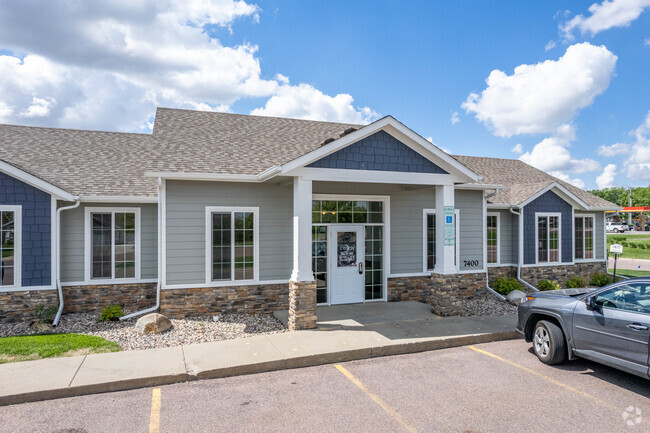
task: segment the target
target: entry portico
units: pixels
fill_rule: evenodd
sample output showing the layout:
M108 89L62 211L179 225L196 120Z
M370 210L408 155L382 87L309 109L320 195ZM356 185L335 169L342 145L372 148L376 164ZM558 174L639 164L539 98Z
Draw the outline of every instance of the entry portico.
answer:
M390 116L358 130L346 130L340 139L324 144L318 149L276 169L277 176L292 176L293 194L293 268L290 280L290 324L298 328L315 326L315 313L304 312L314 323L298 323L293 316L302 314L301 310L316 307L310 302L302 306L295 303L300 297L296 291L309 292L321 305L387 300L387 282L390 271L391 248L390 241L390 196L381 191L388 185L418 191L427 191L435 198L426 204L426 208L434 208L435 227L442 227L444 235L434 237L435 268L428 271L443 275L455 275L458 271L456 239L455 184L471 185L478 191L495 186L480 185L480 177ZM335 184L371 184L376 193L362 196L351 194L332 194L329 187ZM369 278L372 295L367 299L364 289ZM369 209L372 203L381 204L379 213ZM374 242L381 243L381 253L372 250ZM319 184L319 189L325 194L314 194L314 183ZM355 209L367 214L353 219ZM331 217L325 221L318 217L323 214ZM367 215L378 214L372 222ZM318 233L317 228L326 227L324 233ZM368 252L373 259L368 260L364 257ZM375 288L379 289L380 296L375 297ZM371 227L383 228L375 233ZM318 289L327 293L319 297ZM323 208L322 202L327 202L327 209ZM367 233L371 238L366 245ZM417 243L410 248L420 248ZM379 281L374 281L379 274Z

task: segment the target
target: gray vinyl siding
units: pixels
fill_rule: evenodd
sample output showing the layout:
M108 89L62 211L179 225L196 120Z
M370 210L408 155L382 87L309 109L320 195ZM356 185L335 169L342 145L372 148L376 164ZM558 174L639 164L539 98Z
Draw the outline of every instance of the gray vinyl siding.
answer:
M168 285L181 284L202 284L206 282L206 259L205 255L206 229L205 207L213 206L259 207L259 279L263 281L274 280L288 280L292 269L292 247L293 190L291 185L285 186L266 184L223 182L179 181L166 181L166 276Z
M83 203L77 208L61 212L61 282L80 282L84 281L85 252L84 237L85 224L84 217L86 207L97 208L112 208L116 207L141 209L141 279L157 279L157 204L91 203ZM70 203L60 205L59 207L66 206Z
M459 211L459 238L456 245L460 248L459 253L460 258L459 269L461 271L478 270L482 269L484 264L483 259L483 232L485 224L483 213L483 191L455 190L455 206ZM478 263L473 266L466 266L466 262L471 262Z
M431 187L423 187L419 189L405 188L399 185L362 183L314 182L313 187L313 194L381 195L390 196L390 259L390 274L411 273L423 273L423 209L435 209L435 189Z
M605 234L605 220L603 211L596 211L592 212L588 211L583 212L579 211L574 211L574 216L587 215L594 215L594 234L595 256L595 260L604 260L605 256L604 238Z
M498 213L500 216L499 238L500 246L500 264L507 265L512 264L516 264L518 260L518 216L513 214L509 210L499 209L488 209L488 213Z

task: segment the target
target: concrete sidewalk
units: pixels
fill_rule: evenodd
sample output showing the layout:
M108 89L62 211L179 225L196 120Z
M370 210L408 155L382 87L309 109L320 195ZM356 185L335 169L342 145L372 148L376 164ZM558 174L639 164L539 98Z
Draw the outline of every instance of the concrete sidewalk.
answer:
M371 322L365 319L352 320L340 319L314 330L256 336L248 338L159 349L120 352L12 363L0 365L0 405L3 405L168 384L197 379L222 377L339 362L389 355L401 354L515 338L516 316L454 317L441 318L431 315L430 310L426 317L404 320Z

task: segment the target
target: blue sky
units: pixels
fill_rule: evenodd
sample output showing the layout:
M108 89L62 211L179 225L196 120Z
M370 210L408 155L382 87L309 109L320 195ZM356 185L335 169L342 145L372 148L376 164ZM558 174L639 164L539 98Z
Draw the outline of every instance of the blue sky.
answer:
M459 1L454 2L378 1L278 1L236 2L231 0L178 2L141 0L117 1L99 6L70 1L64 10L36 0L27 3L11 0L0 6L0 82L0 121L4 123L147 132L156 106L166 106L351 122L368 122L389 114L451 153L521 159L584 188L649 185L650 173L650 0L511 2Z

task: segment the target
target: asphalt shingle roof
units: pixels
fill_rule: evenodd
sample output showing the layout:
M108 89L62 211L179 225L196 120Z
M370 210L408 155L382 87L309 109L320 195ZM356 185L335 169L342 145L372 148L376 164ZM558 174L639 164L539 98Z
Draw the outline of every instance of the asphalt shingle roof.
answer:
M0 125L0 159L74 195L97 196L131 196L156 197L156 180L145 176L145 172L240 174L256 175L273 166L284 164L319 148L325 140L340 138L348 128L360 129L362 125L162 108L158 108L152 134L140 134L4 125ZM495 204L516 205L554 182L558 182L590 206L616 208L612 204L517 160L461 156L453 156L462 164L484 177L480 183L499 185L507 187L489 200Z
M618 206L579 188L567 182L554 177L519 160L481 157L477 157L454 155L454 158L467 167L483 176L482 183L494 185L502 185L507 187L489 199L489 203L497 205L518 205L533 195L555 182L561 185L589 206L594 207L616 209Z

